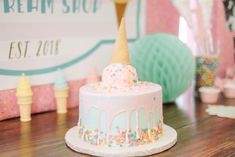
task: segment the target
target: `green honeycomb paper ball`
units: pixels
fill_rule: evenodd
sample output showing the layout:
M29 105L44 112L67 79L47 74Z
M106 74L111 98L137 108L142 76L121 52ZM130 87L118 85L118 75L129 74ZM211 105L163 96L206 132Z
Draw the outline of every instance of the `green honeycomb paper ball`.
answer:
M190 86L194 78L195 72L195 59L190 50L190 49L175 36L170 34L164 33L157 33L155 34L146 36L141 38L132 44L130 48L130 55L132 64L136 67L139 78L139 80L143 81L147 81L159 84L162 86L163 92L163 98L164 102L171 102L175 100L179 96Z

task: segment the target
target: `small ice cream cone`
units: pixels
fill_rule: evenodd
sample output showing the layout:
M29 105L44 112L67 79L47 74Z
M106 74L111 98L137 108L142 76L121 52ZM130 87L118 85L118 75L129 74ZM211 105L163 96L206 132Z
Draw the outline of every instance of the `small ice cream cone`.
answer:
M116 40L114 49L111 62L113 63L122 64L130 64L129 54L128 49L128 43L126 33L125 22L123 17L122 19L119 30L118 38Z
M121 21L124 16L127 4L128 4L128 0L114 0L116 12L118 23L119 26L121 22Z
M68 92L68 88L64 88L60 89L54 89L56 101L57 109L57 113L62 114L67 112L67 104Z
M96 69L93 67L90 71L89 75L86 81L86 84L90 84L94 83L99 82L99 77L97 75Z
M31 87L30 87L28 78L23 74L20 79L20 82L18 87L17 88L16 94L17 98L17 104L19 105L20 111L20 119L22 122L26 122L31 120L31 113L32 97L33 93L32 92Z
M67 82L66 82L63 74L61 70L58 70L58 75L55 82L54 87L54 92L56 100L57 112L57 113L62 114L67 112L67 105L68 91L68 87Z

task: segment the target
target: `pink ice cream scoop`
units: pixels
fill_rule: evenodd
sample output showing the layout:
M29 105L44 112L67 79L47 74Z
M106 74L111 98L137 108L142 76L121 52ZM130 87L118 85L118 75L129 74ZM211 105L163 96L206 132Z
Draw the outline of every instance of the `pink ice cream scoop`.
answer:
M130 65L120 64L109 64L104 70L102 76L102 82L107 84L114 85L131 85L137 81L138 79L137 73L135 68L134 67Z

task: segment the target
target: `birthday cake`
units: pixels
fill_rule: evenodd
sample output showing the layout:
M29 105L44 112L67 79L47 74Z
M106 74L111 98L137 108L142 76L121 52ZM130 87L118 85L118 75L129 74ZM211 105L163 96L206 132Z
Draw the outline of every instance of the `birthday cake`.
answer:
M160 85L155 84L148 82L144 82L138 81L138 76L135 68L130 63L128 51L128 43L127 41L124 20L122 20L120 26L119 34L116 41L111 64L106 67L103 71L101 82L86 85L80 88L79 99L80 100L79 107L79 117L78 128L79 138L83 141L92 145L102 145L110 147L129 147L157 142L161 137L163 130L162 98L162 89Z

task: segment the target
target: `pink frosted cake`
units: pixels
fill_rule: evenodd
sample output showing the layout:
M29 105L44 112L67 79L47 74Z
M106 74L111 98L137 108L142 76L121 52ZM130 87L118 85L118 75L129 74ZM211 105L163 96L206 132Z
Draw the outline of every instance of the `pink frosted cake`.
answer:
M136 70L133 66L130 65L128 50L128 45L127 41L124 21L122 21L120 28L118 39L116 40L115 47L112 59L112 63L105 68L102 75L102 81L97 83L86 85L80 88L79 123L78 121L79 133L79 138L85 142L95 145L103 145L111 147L128 147L146 144L156 142L161 136L163 129L162 102L162 90L160 85L147 82L139 82Z

